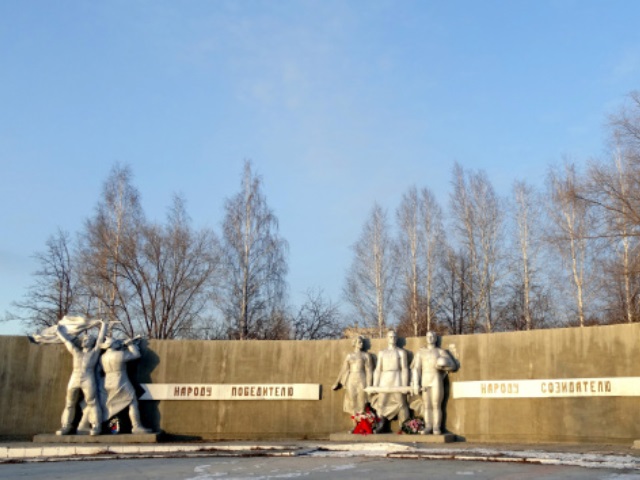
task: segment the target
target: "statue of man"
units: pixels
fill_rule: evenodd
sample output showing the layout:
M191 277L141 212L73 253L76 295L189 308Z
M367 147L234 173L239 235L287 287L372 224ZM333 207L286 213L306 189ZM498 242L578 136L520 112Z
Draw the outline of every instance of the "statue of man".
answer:
M390 330L387 334L388 347L379 352L373 383L373 387L409 387L409 372L406 351L396 346L397 336L395 331ZM372 399L372 405L381 419L376 429L376 433L381 433L387 430L390 422L396 415L401 425L410 416L405 394L397 392L379 393Z
M441 434L442 412L441 406L444 395L444 389L443 378L447 372L457 370L457 363L446 350L437 347L437 334L431 331L426 334L427 346L419 349L414 358L411 366L412 378L412 389L414 395L422 395L421 400L425 426L421 433L425 434L432 433L436 435Z
M136 343L139 338L125 340L113 339L101 359L101 365L105 374L104 385L107 395L105 409L105 420L109 420L127 407L132 426L132 433L147 433L151 431L142 426L135 390L128 377L126 363L139 358L140 353Z
M344 397L343 408L344 412L354 415L364 412L368 396L364 389L372 385L372 376L371 359L370 355L363 351L364 345L364 337L358 336L353 341L354 351L346 356L337 379L332 389L337 390L344 386L346 391Z
M106 334L107 324L101 320L97 320L93 325L101 325L98 337L86 334L82 339L80 348L74 343L74 339L69 337L63 325L56 328L56 333L73 357L73 371L68 384L65 407L62 416L62 428L55 433L61 435L69 435L73 430L73 422L75 415L75 410L79 400L80 393L82 392L86 405L87 416L91 425L90 435L99 435L101 431L101 414L97 400L96 366L100 357L100 346L103 342Z

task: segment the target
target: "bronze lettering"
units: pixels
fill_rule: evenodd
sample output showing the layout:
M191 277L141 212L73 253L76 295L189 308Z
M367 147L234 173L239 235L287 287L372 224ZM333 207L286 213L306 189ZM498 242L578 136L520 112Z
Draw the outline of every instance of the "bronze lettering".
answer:
M174 394L172 395L176 396L180 396L180 387L178 386L177 385L174 389Z
M212 394L212 387L207 387L206 390L207 396L211 396Z
M542 393L547 393L547 389L546 388L547 386L545 382L542 382L541 385L541 389Z
M603 392L604 390L604 385L602 381L598 381L597 384L597 391L599 392Z
M293 387L289 387L288 390L288 395L289 397L293 397L294 395L294 389Z
M610 392L612 391L611 382L609 381L605 381L605 390L606 392Z
M182 387L181 390L180 396L186 396L186 387Z
M250 390L250 393L252 397L256 396L255 393L255 387L252 386Z

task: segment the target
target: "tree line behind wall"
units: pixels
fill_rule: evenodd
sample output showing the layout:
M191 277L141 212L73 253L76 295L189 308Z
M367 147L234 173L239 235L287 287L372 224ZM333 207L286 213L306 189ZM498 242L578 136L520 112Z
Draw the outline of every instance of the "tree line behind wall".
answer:
M278 234L278 222L262 191L262 180L246 161L238 194L226 200L221 236L212 230L193 230L182 198L176 196L162 225L146 220L128 168L115 166L106 181L94 215L74 238L61 230L48 239L45 250L34 255L41 268L34 274L34 282L9 318L21 318L31 330L47 326L69 313L119 320L121 330L128 335L141 334L150 338L312 339L341 337L344 327L368 328L371 335L382 336L387 327L396 326L402 336L416 336L432 329L444 335L639 321L640 265L638 261L638 236L640 232L640 93L632 93L624 107L609 120L609 157L591 161L582 172L567 159L548 170L546 185L540 189L518 180L507 198L499 197L485 173L454 165L449 201L442 206L427 187L409 187L391 219L386 209L375 203L363 226L361 235L352 246L353 258L344 283L344 301L352 309L343 319L338 304L324 297L322 290L310 290L302 305L294 309L287 301L287 242Z

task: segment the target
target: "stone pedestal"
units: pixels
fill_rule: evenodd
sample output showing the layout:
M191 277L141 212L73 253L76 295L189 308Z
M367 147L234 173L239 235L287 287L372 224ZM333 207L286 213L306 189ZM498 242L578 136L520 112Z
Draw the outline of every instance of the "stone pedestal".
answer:
M66 444L124 444L147 443L158 443L161 433L146 433L144 434L106 434L93 436L86 434L65 435L47 434L38 434L34 436L33 441L35 443Z
M436 444L451 443L456 441L456 435L449 433L438 435L425 435L417 434L413 435L407 434L399 434L393 433L364 435L345 433L334 433L330 435L330 441L358 443L421 443Z

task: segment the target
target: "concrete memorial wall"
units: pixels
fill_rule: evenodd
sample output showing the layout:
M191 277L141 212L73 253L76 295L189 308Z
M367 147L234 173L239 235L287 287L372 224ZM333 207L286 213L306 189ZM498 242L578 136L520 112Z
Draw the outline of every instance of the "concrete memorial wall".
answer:
M640 438L640 344L640 324L442 337L440 346L450 352L460 364L459 371L447 374L444 429L468 441L569 442L629 443ZM139 401L143 424L173 435L206 439L323 439L332 433L348 431L353 425L342 409L344 390L331 391L346 354L353 350L351 340L317 341L183 341L150 341L144 345L142 359L129 365L129 375L138 386L139 393L156 399ZM62 345L32 345L25 337L1 336L0 341L0 438L28 438L37 433L52 433L58 430L71 368L71 356ZM400 339L399 345L406 349L410 360L425 343L425 337ZM386 339L372 339L366 351L375 355L386 346Z

